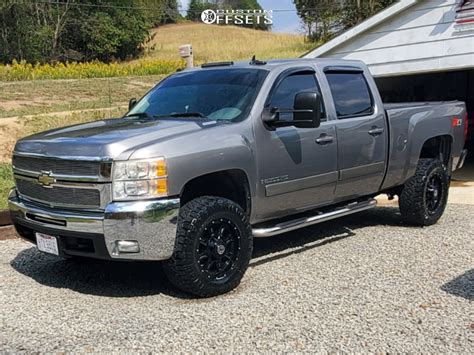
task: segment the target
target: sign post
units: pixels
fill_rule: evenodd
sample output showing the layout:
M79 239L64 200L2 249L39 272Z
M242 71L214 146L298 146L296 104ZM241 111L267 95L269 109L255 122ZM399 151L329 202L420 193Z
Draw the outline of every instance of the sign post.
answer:
M188 68L192 68L193 66L193 56L192 45L190 44L184 44L186 45L181 45L179 48L179 52L180 56L186 60L186 67Z

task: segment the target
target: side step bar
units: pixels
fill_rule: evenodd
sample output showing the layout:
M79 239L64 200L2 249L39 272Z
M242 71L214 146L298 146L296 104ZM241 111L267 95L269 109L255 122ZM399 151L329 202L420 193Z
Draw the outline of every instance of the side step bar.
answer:
M376 207L377 202L374 198L369 200L358 202L354 202L347 205L328 212L320 213L313 216L297 218L293 220L282 222L270 227L253 228L252 231L254 237L268 237L284 233L330 220L366 210Z

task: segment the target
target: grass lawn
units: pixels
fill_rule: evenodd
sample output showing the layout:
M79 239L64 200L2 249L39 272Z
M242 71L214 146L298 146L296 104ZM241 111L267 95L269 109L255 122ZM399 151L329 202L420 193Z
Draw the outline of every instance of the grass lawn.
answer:
M160 27L153 32L154 38L148 46L147 56L153 58L167 59L174 60L178 55L178 47L183 44L192 44L195 63L200 63L212 61L227 61L250 60L253 55L260 59L295 58L315 48L317 44L305 41L304 35L298 35L261 31L234 26L207 25L202 23L182 23L180 24L172 24Z
M151 76L84 79L51 80L0 82L0 91L2 95L0 102L0 118L6 117L41 114L52 112L113 107L127 104L129 99L133 97L139 98L162 79L165 75L153 75Z

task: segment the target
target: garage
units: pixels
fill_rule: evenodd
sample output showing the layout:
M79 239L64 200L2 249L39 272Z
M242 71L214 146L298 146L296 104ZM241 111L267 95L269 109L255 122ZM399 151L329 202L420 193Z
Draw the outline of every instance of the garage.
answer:
M458 0L402 0L309 53L304 57L311 58L321 57L362 60L367 63L376 80L384 102L410 102L432 100L461 100L466 102L470 118L468 148L472 151L474 147L474 1Z

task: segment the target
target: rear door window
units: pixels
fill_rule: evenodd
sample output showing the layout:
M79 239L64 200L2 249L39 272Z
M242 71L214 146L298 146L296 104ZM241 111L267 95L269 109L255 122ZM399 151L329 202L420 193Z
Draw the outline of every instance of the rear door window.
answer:
M361 116L371 115L374 111L373 99L367 82L363 74L358 72L328 72L326 75L334 101L338 118L342 119Z

